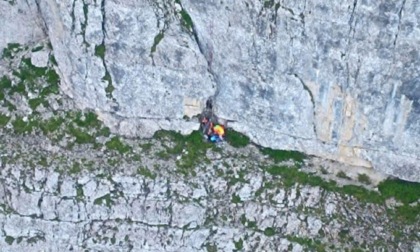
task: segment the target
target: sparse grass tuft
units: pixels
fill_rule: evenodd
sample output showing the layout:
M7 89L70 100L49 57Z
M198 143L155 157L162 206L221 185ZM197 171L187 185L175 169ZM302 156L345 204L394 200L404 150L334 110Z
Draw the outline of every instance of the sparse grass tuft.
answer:
M337 176L337 177L349 180L351 180L351 178L347 176L345 172L341 171L340 171L336 174Z

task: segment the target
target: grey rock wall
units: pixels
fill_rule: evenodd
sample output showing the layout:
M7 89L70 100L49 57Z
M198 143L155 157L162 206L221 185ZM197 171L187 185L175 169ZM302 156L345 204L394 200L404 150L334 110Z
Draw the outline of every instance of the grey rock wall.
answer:
M158 129L175 129L186 133L198 127L194 120L185 120L184 115L191 116L198 114L207 98L213 95L218 116L234 121L229 126L248 135L258 144L283 149L293 149L355 165L370 167L407 180L420 181L420 104L419 47L420 37L420 5L418 0L386 1L274 1L124 1L36 0L34 7L17 0L14 5L4 1L0 3L2 13L23 11L35 16L32 20L15 22L8 16L0 15L8 28L1 32L10 34L14 26L26 27L16 34L0 41L0 48L13 40L20 42L36 41L43 28L51 42L62 81L61 89L81 107L95 109L103 121L115 131L132 136L149 136Z

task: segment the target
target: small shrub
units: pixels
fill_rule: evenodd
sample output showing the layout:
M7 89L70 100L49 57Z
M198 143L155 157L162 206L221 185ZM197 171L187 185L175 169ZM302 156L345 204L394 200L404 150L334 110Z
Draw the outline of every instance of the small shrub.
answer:
M358 180L359 182L367 185L371 184L371 181L368 175L364 174L358 174Z
M269 236L274 236L276 233L275 229L271 227L267 227L264 231L264 235Z
M242 202L242 201L239 195L234 194L233 193L231 202L237 204Z
M239 241L234 241L236 251L237 250L242 250L243 248L243 240L241 239L237 240Z
M10 245L12 245L15 239L14 237L10 236L6 236L5 238L5 242Z
M351 178L347 176L345 172L341 171L340 171L336 174L337 176L337 177L349 180L351 180Z

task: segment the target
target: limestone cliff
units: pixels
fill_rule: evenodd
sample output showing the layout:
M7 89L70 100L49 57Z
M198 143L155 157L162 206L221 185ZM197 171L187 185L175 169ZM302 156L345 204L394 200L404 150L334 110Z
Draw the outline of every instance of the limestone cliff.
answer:
M207 99L213 97L218 115L231 121L230 126L248 135L256 144L281 149L291 149L355 165L370 167L407 180L420 181L420 78L418 67L420 60L418 49L420 42L420 5L418 0L380 1L357 0L328 2L319 0L299 1L262 0L258 1L168 0L56 0L14 1L0 1L0 18L1 22L0 51L10 43L32 43L45 38L50 40L61 79L61 89L81 107L94 109L103 121L113 130L129 136L151 136L157 129L175 129L186 133L197 127L195 121L183 119L198 114Z

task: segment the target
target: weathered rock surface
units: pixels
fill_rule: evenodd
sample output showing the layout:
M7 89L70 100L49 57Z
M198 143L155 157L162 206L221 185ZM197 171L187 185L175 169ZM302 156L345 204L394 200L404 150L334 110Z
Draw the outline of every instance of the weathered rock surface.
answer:
M417 48L420 41L418 0L403 0L399 2L344 1L328 4L323 1L245 1L238 3L231 1L71 1L38 0L32 5L22 1L0 1L2 29L0 48L11 42L36 42L44 29L52 45L62 79L61 88L81 107L95 109L113 130L130 136L149 136L158 129L173 129L189 132L197 126L192 122L183 120L184 115L193 116L209 96L214 96L216 111L220 116L234 121L230 126L249 135L257 144L283 149L294 149L356 165L369 166L407 180L420 181L420 124L420 82L418 70L420 59ZM23 19L11 18L15 14Z
M272 175L264 168L273 163L254 146L238 149L225 145L221 148L211 148L207 152L208 161L190 169L191 175L180 174L181 167L174 156L164 160L160 153L173 143L167 139L145 141L129 140L125 143L133 147L132 151L123 155L107 150L88 148L83 145L72 150L64 148L54 152L50 148L51 142L43 136L30 135L19 137L19 141L13 137L2 135L0 147L0 247L5 251L82 251L86 249L97 251L239 251L332 251L357 248L372 251L393 250L408 251L416 249L419 238L417 223L405 223L392 213L393 208L385 205L362 202L349 195L326 190L320 187L296 183L287 187L284 178ZM189 158L185 150L178 160ZM79 171L73 170L76 163L82 165ZM22 150L17 156L16 150Z

